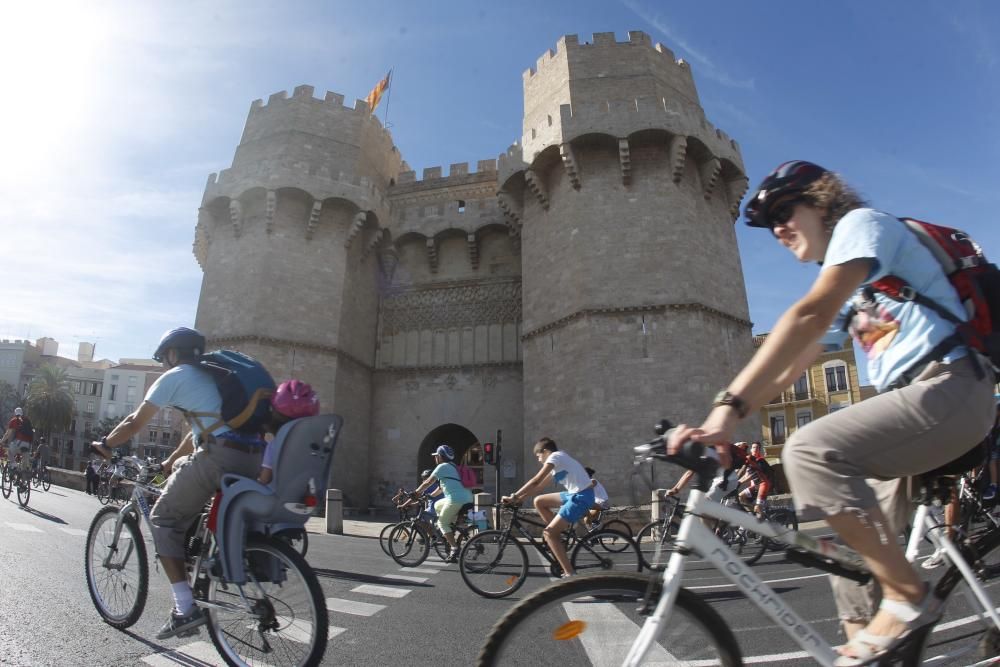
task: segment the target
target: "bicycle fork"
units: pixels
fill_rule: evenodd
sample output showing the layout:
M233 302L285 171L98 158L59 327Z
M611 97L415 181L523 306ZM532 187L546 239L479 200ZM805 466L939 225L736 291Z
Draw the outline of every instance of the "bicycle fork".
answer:
M129 539L127 550L120 560L117 565L112 563L112 558L119 554L119 542L127 508L124 508L118 512L114 531L107 555L102 562L102 566L107 569L114 570L123 570L134 549L133 541Z

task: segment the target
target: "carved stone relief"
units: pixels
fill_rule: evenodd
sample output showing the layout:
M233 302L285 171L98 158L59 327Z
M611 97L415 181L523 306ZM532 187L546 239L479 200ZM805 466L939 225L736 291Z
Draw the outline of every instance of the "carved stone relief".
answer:
M403 331L412 331L432 329L454 329L485 324L521 322L521 282L495 282L477 284L415 290L391 296L385 300L382 313L384 333L390 335Z

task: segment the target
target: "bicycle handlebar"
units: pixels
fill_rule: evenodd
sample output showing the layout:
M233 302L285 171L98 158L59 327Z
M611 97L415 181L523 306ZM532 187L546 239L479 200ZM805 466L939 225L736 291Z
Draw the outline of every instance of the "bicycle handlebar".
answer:
M708 447L702 443L693 441L688 441L682 444L679 451L674 454L667 454L667 441L674 429L668 420L662 420L656 426L657 438L644 444L633 447L634 457L637 463L656 459L676 464L686 469L694 471L697 475L706 480L712 477L719 464L718 454L714 448Z

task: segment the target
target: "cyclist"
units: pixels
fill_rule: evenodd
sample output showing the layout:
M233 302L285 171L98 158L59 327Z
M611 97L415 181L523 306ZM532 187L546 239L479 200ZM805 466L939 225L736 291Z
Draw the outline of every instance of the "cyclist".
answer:
M443 490L439 482L435 481L424 491L423 496L430 498L431 501L425 511L429 519L433 522L437 522L437 515L434 508L434 503L443 497ZM397 509L404 510L422 502L421 497L415 493L413 493L397 506ZM426 469L420 473L421 482L428 479L432 473L431 469ZM399 489L399 495L405 494L404 489Z
M49 453L49 448L43 435L38 439L38 443L33 453L31 464L33 471L40 475L44 473L47 468L47 464Z
M438 520L438 527L450 547L446 562L457 562L459 554L452 527L462 506L473 502L472 492L463 486L457 466L453 463L455 456L454 450L449 445L441 443L436 449L433 455L436 466L431 473L413 492L418 495L430 489L435 482L440 483L444 497L433 504Z
M290 380L280 384L276 389L270 400L272 416L268 431L275 433L286 423L294 419L319 414L320 406L318 398L310 385L299 380ZM273 478L274 458L274 440L272 439L265 448L258 477L258 481L264 484L269 484Z
M223 425L208 433L200 417L192 416L189 420L191 431L163 463L164 474L168 474L180 457L190 455L184 463L177 466L150 514L154 543L165 573L171 584L174 606L168 619L157 635L157 639L196 634L207 617L194 603L192 590L186 579L183 542L187 529L216 491L224 474L231 473L253 478L257 475L265 442L260 437L234 433ZM109 457L111 449L125 445L164 407L174 407L188 413L220 414L222 400L213 378L196 366L205 348L205 337L197 330L181 327L165 332L152 357L169 369L154 382L138 409L127 417L110 433L92 446L101 456Z
M14 416L9 420L5 434L0 440L0 444L9 444L7 452L9 466L16 464L18 454L20 458L19 471L26 473L30 470L29 458L34 431L28 418L21 407L15 407Z
M767 498L772 486L772 475L771 468L765 459L763 447L760 442L756 441L750 445L750 452L739 479L739 484L749 482L748 486L739 493L739 500L743 506L748 508L752 505L754 513L759 517L763 518L763 511Z
M984 501L992 501L996 500L997 493L1000 482L1000 395L996 395L997 407L996 415L993 430L990 435L988 460L989 464L988 472L990 483L983 492L982 497Z
M861 554L880 587L882 600L873 616L873 595L867 588L838 578L834 584L836 601L849 641L839 648L838 665L858 665L877 660L918 630L936 621L940 613L916 570L906 560L896 538L910 513L901 478L924 473L957 459L984 439L994 421L993 374L988 362L968 346L962 332L940 313L965 321L965 309L934 256L899 219L868 207L839 176L807 161L784 162L767 176L752 196L745 210L749 225L766 229L800 261L821 263L820 273L808 292L783 314L750 362L716 398L705 421L699 427L681 426L670 435L669 450L675 452L688 439L719 446L720 457L728 462L727 443L737 423L802 374L826 345L842 345L850 333L867 353L869 377L881 394L820 418L796 430L784 447L782 459L800 516L805 520L824 518L845 542ZM895 275L918 287L920 300L896 300L872 288L872 281Z
M724 468L720 467L720 471L714 479L705 497L715 502L721 501L725 496L738 488L739 471L746 466L747 458L747 442L742 441L734 443L731 453L731 464ZM671 488L666 490L666 495L671 496L676 495L687 486L694 475L693 471L687 470Z
M582 520L589 530L597 521L600 516L601 512L609 507L609 497L605 488L595 477L595 470L590 467L585 467L585 471L590 478L594 491L595 499L593 504L587 514Z
M565 492L539 495L534 498L534 507L547 525L544 530L543 537L563 571L562 577L569 577L575 573L567 555L562 539L562 532L584 517L594 504L595 495L591 480L584 467L565 452L560 450L551 438L543 437L534 446L533 451L542 468L516 492L501 499L504 503L517 504L528 495L544 487L550 476L565 487Z

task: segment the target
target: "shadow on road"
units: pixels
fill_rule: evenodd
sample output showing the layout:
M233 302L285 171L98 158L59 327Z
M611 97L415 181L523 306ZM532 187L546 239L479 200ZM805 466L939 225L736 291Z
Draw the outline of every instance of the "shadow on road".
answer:
M421 587L430 588L434 586L430 584L413 582L387 577L335 570L326 569L313 567L314 572L320 577L375 584L401 586L403 585L415 587Z
M64 525L68 525L67 522L59 517L43 512L29 506L30 507L22 508L27 512L47 521Z
M156 657L166 659L172 664L181 665L185 667L215 667L216 663L212 663L206 662L185 653L180 649L169 650L165 647L136 634L124 628L122 632L137 641L156 651Z

